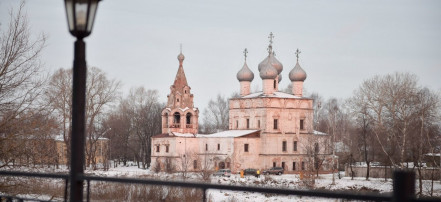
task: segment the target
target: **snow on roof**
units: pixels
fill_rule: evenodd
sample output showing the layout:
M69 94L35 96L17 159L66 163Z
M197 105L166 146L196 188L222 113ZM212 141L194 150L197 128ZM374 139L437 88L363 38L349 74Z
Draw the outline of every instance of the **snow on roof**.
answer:
M181 137L195 137L195 135L190 133L183 133L171 132L174 136Z
M54 137L54 140L57 141L64 141L64 139L63 135L58 135ZM98 140L109 140L109 138L101 137L99 137Z
M253 133L259 131L257 130L226 130L228 131L224 131L212 134L204 135L200 134L196 134L196 137L201 138L219 138L217 137L224 138L235 137L239 137Z
M315 135L328 135L326 133L314 130L313 133Z
M248 98L265 97L269 97L286 98L303 98L301 97L286 93L277 91L272 94L268 95L264 95L263 92L259 92L250 94L242 97L240 98Z
M190 108L186 107L184 108L179 108L180 110L184 112Z
M440 155L440 153L428 153L423 155L428 156L435 156L439 157Z

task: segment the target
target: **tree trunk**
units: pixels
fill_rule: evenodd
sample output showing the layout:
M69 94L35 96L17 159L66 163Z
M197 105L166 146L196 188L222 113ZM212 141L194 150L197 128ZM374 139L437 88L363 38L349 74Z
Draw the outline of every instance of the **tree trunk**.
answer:
M367 166L366 179L367 180L369 180L370 174L370 161L366 161Z

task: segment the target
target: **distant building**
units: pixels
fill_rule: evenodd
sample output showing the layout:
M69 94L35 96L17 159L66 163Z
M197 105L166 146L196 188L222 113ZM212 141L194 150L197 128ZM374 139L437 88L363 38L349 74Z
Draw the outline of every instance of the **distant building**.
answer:
M3 133L0 137L3 141L0 141L0 148L5 151L8 151L8 155L2 156L0 161L9 162L13 166L25 166L48 165L66 165L68 162L68 153L67 146L62 136L40 135L17 135L6 138ZM95 155L94 159L97 164L102 164L107 162L108 158L108 145L109 139L105 138L99 138L96 143L94 149ZM89 146L88 140L86 144L86 146Z
M286 173L294 173L314 167L324 171L329 170L331 161L329 135L313 130L313 100L303 96L303 83L306 78L306 73L300 66L298 62L299 51L297 51L297 63L287 76L292 81L292 93L286 93L279 91L279 83L282 78L283 65L276 59L272 47L272 35L270 35L270 43L268 47L268 55L258 66L259 74L262 80L262 92L250 93L251 82L254 78L254 74L248 67L246 63L246 49L245 52L245 63L237 74L237 78L240 83L240 97L229 99L229 130L208 135L197 134L198 120L198 109L193 107L193 95L187 82L183 68L184 56L182 52L178 55L179 67L174 83L170 88L167 105L162 114L162 134L152 137L152 149L151 156L153 169L175 171L198 171L204 169L216 169L229 168L234 172L247 168L266 169L278 166L284 167Z
M96 141L94 148L95 155L94 156L94 161L98 164L103 164L108 163L109 151L108 153L109 145L109 139L107 138L98 138ZM56 136L54 139L57 155L57 163L61 165L66 165L68 162L68 151L67 149L68 145L66 145L64 140L62 136ZM87 138L85 148L87 148L90 146L89 141ZM87 154L85 157L86 162L88 161L87 158Z

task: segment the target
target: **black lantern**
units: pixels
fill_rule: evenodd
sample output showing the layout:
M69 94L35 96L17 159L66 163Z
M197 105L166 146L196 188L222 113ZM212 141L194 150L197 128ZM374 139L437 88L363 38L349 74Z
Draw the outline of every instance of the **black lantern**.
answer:
M93 27L96 12L99 0L65 0L65 4L68 23L70 33L78 38L82 38L86 37L90 34Z

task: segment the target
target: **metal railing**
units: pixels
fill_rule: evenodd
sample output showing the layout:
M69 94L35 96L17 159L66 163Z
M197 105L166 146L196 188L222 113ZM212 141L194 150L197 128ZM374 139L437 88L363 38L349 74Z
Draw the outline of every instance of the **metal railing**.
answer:
M440 201L441 198L415 198L415 175L413 172L405 171L394 171L393 190L392 194L366 193L358 193L343 191L309 190L302 190L286 189L263 187L253 187L230 185L203 183L176 181L166 181L150 179L125 178L107 177L102 177L86 175L78 175L79 180L86 182L86 201L90 201L90 197L91 181L95 181L119 183L139 184L148 185L155 185L172 187L195 188L203 190L203 196L202 201L207 201L206 192L210 189L237 191L253 192L282 195L292 195L310 197L317 197L354 200L373 201ZM0 171L0 176L13 176L30 177L47 178L62 179L65 181L64 196L64 201L67 201L67 191L69 176L68 174L52 174L36 173L9 171ZM0 195L0 201L14 201L12 200L21 201L41 201L41 200L21 198L12 196Z

